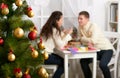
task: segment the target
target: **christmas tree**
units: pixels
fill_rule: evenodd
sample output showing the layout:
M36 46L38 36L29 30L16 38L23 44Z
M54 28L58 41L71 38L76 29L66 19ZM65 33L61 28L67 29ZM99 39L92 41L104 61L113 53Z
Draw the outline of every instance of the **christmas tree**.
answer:
M34 16L34 14L31 7L27 4L26 0L0 0L0 78L46 78L48 77L48 73L46 71L43 67L37 67L38 65L42 65L45 59L46 58L48 57L46 53L45 55L45 50L43 45L42 44L42 40L37 33L37 29L32 21L29 19L27 18L30 18Z

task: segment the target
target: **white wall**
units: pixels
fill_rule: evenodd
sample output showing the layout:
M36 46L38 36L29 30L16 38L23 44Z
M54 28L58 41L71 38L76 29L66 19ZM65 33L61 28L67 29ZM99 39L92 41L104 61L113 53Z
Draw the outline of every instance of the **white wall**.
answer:
M93 15L92 19L93 18L92 22L93 21L96 23L98 23L96 24L105 30L107 26L107 2L110 0L93 0L93 4L94 10Z

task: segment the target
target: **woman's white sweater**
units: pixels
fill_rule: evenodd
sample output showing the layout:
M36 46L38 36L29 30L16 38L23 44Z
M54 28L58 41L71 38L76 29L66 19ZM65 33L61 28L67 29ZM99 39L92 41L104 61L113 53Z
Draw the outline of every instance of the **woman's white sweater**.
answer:
M72 39L70 35L71 34L65 34L62 32L61 31L61 35L60 37L59 33L56 28L53 28L53 37L51 37L46 41L43 36L43 43L45 47L47 52L50 54L54 52L54 50L53 52L54 48L58 49L59 50L63 48L68 42L68 41Z

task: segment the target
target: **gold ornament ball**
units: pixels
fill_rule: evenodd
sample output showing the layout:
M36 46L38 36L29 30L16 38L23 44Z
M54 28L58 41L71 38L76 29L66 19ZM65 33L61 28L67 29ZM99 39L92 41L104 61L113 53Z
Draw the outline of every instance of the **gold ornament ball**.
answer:
M38 56L38 51L34 50L31 54L33 58L37 58Z
M33 17L34 15L33 11L28 11L28 15L27 13L28 17Z
M3 15L7 15L9 13L9 9L7 8L5 8L1 10L1 12Z
M17 5L15 6L20 6L18 7L22 6L23 2L20 0L16 0L15 4Z
M16 78L21 78L23 74L22 72L16 72L15 74Z
M19 27L15 29L14 32L15 37L20 38L24 36L24 32L22 28Z
M44 77L46 78L49 78L49 74L47 73L46 72Z
M45 51L43 54L45 60L47 60L49 56L49 54Z
M14 61L15 59L15 55L11 53L9 53L8 56L8 60L10 61Z
M38 69L38 75L44 77L47 72L45 68L41 67Z
M45 49L44 44L40 43L38 43L38 48L42 50Z

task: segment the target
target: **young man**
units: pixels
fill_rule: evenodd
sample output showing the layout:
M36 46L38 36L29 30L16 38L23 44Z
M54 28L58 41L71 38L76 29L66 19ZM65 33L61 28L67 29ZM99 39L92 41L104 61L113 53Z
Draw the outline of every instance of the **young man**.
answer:
M79 33L80 40L81 44L86 45L91 44L96 48L100 50L100 52L97 52L97 58L100 62L99 65L101 69L104 76L104 78L111 78L110 72L108 66L107 66L111 59L113 52L111 42L110 44L109 40L107 40L103 34L103 33L98 26L90 22L89 17L89 13L87 11L83 11L81 12L80 12L78 17L79 27L78 29ZM93 62L92 61L92 59L81 59L80 61L81 65L85 78L92 78L92 74L90 69L89 67L89 63Z

